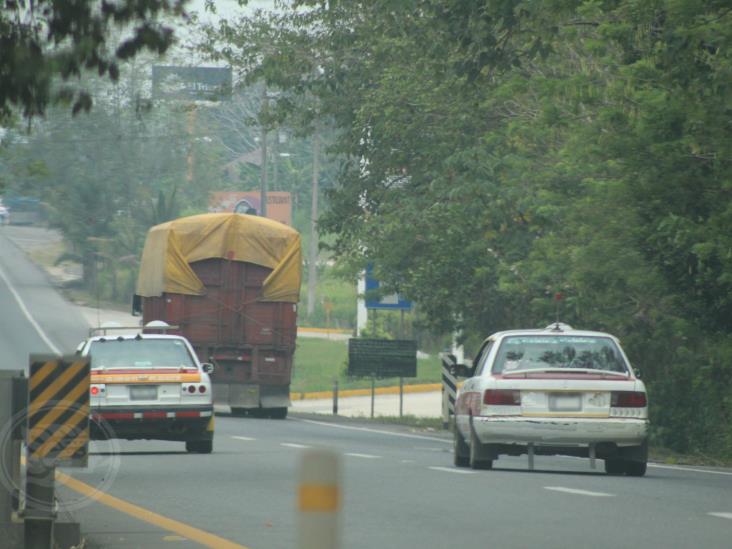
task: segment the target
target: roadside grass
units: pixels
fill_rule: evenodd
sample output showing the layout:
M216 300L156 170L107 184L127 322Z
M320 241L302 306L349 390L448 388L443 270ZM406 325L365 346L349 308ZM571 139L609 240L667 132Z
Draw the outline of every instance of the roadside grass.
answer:
M649 446L649 460L652 461L669 465L692 465L714 467L732 467L732 458L728 459L724 458L710 456L697 453L691 454L682 454L666 448L653 446Z
M371 388L371 382L370 378L351 378L346 375L347 367L347 341L335 341L331 340L301 337L297 339L297 347L294 358L293 375L291 385L291 393L298 393L333 390L334 380L338 381L339 390L346 389ZM434 355L427 358L418 360L417 372L418 376L414 378L404 378L404 384L438 383L441 378L441 367L439 358ZM376 379L376 387L392 386L398 385L398 378Z

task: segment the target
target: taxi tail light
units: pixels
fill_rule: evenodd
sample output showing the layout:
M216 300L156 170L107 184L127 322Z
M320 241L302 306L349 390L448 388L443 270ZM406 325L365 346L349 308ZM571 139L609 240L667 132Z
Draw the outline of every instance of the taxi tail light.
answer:
M92 396L97 396L99 393L100 392L98 387L94 386L93 385L90 389L90 392Z
M204 393L207 391L206 386L202 385L200 385L198 389L199 393L203 394Z
M513 406L521 404L520 391L516 390L499 390L489 389L484 392L483 400L483 404L488 405L506 405Z
M611 407L624 408L642 408L647 406L646 394L643 392L629 391L613 391L611 394Z
M188 388L188 392L191 394L195 393L196 389L195 385L189 385Z

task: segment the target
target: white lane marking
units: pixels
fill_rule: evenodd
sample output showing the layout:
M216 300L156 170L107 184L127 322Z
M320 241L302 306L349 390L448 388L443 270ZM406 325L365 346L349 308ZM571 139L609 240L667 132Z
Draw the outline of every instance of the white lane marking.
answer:
M722 512L710 512L709 515L715 517L728 519L732 520L732 513Z
M345 453L344 455L348 456L361 458L368 459L381 459L382 456L373 455L360 453Z
M427 469L438 471L451 473L462 474L474 474L475 471L464 470L445 467L432 466Z
M62 354L60 350L54 345L45 333L32 316L22 300L20 296L12 285L2 269L0 269L0 276L15 299L19 307L27 319L37 332L41 338L51 350L56 354Z
M407 464L410 463L415 463L415 460L404 459L400 461L402 462L401 463Z
M605 493L601 492L595 492L578 489L574 489L570 488L555 486L545 486L544 489L554 491L562 492L576 495L580 495L596 497L614 497L614 494Z
M723 475L728 476L732 476L732 472L719 471L700 469L678 466L661 465L648 463L648 467L652 467L656 468L673 470L694 472L712 474Z
M367 432L414 439L434 441L449 444L453 444L453 441L434 437L393 432L375 429L335 424L299 418L291 418L297 421L304 422L328 427Z
M284 447L303 449L309 448L309 446L300 444L292 443L281 443L280 445Z
M255 438L240 436L231 436L232 439L235 439L245 441L254 441L257 439Z

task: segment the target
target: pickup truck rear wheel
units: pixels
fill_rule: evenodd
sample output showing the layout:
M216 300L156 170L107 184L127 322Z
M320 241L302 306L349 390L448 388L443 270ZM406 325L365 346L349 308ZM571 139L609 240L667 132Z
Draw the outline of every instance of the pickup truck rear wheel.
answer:
M213 440L209 439L210 440L188 441L186 443L186 451L190 453L208 454L212 453L213 447Z

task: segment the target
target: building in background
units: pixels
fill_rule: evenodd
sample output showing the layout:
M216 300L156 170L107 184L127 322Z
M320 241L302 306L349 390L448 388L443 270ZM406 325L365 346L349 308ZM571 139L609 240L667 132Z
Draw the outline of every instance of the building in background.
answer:
M209 212L235 212L259 215L261 204L259 191L219 191L211 194L209 201ZM291 192L271 191L267 193L267 217L292 227L292 211Z

